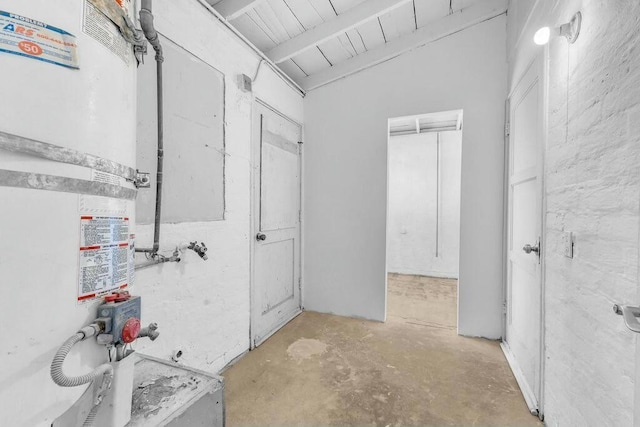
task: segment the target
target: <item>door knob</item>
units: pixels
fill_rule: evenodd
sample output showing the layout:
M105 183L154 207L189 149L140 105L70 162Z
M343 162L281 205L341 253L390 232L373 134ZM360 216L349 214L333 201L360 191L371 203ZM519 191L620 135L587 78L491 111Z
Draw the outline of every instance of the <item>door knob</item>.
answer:
M616 304L612 307L615 313L622 316L626 325L628 329L636 333L640 333L640 322L638 322L638 318L640 315L640 307L628 306Z
M266 235L262 233L258 233L256 236L256 240L261 241L265 241L267 237Z
M523 247L523 251L528 254L529 254L532 252L539 254L540 249L539 248L539 244L534 245L536 246L529 245L531 244L527 244Z

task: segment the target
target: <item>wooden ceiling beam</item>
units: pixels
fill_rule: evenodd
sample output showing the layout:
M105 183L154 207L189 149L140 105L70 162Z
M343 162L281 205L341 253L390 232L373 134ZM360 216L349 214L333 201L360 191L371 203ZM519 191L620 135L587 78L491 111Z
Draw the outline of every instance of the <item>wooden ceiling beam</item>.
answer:
M281 63L303 52L339 35L368 21L378 17L412 1L410 0L368 0L337 16L333 19L317 26L291 39L286 41L275 47L266 53L269 58L276 63Z
M213 6L224 18L228 20L232 20L240 16L245 13L254 8L259 4L266 0L223 0Z
M507 9L507 0L482 0L467 8L438 20L407 35L393 40L378 48L368 51L297 81L306 90L311 90L389 60L415 48L443 38L505 13Z

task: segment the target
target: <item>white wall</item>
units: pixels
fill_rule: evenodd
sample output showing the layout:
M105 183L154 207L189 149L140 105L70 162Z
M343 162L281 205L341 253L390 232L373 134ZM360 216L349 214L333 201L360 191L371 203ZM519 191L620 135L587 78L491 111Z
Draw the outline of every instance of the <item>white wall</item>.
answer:
M536 54L548 55L549 82L548 131L545 153L546 228L544 233L545 293L545 358L544 404L545 422L551 426L582 425L633 425L635 335L625 328L621 318L612 313L613 302L636 303L638 244L638 194L640 179L640 56L637 51L640 40L640 3L634 0L610 2L591 0L539 1L531 14L519 13L509 14L510 87L514 87L519 77ZM546 50L531 43L535 30L544 25L557 25L568 21L578 9L583 13L582 29L577 43L570 45L562 38L553 39ZM575 233L575 258L564 258L561 237L564 230ZM509 8L530 11L532 2L514 1Z
M161 337L153 343L141 342L138 346L139 351L167 359L176 348L183 351L183 364L213 372L218 371L233 359L249 348L250 274L251 214L251 110L253 96L240 90L237 83L238 75L242 73L254 78L260 59L226 29L196 0L162 0L154 2L155 26L162 34L223 73L225 77L226 195L226 212L224 221L173 224L162 224L161 246L170 252L176 244L196 239L207 243L209 260L204 262L194 253L187 253L183 262L145 269L137 272L135 292L142 295L144 321L156 321L160 325ZM254 95L298 121L303 121L302 97L274 74L269 67L263 64L254 85ZM152 226L141 226L137 229L139 246L152 241Z
M305 99L306 130L305 159L306 174L305 309L378 320L385 320L385 275L387 183L387 118L464 108L465 124L462 148L460 287L459 331L463 334L497 338L501 336L503 181L503 132L507 74L506 57L506 17L502 15L463 31L424 46L378 66L310 92Z
M158 322L161 335L154 343L141 339L135 350L167 359L174 349L183 349L183 364L214 373L249 348L251 172L250 151L252 94L242 93L237 86L237 75L243 73L253 77L259 64L259 57L231 34L197 0L154 0L155 25L161 33L225 74L226 138L226 221L162 225L161 250L171 253L176 244L197 239L209 247L209 260L204 262L192 252L186 254L182 262L138 271L132 293L142 296L143 323ZM12 227L1 231L0 265L3 308L0 336L2 343L0 379L0 423L9 426L47 426L75 402L84 388L64 389L54 385L49 375L50 363L61 342L95 317L95 304L78 306L75 301L77 278L78 234L78 196L74 194L0 188L5 206L0 212L0 218ZM68 88L49 85L38 92L38 102L54 102L64 108L49 110L63 127L77 130L78 143L82 143L89 137L105 138L104 149L114 150L107 143L117 135L85 134L78 118L64 110L95 98L86 94L65 92ZM254 94L298 121L302 121L302 98L263 65L254 87ZM65 365L65 371L71 374L85 373L106 360L106 351L92 342L83 342L73 351ZM47 22L77 34L81 33L78 15L70 12L78 6L76 1L56 3L56 16L64 17L58 22ZM29 60L20 69L33 68L34 82L49 82L38 77L39 73L50 72L50 77L75 72ZM69 141L55 139L60 128L31 125L33 132L29 136L61 144ZM135 91L120 90L125 86L114 80L114 86L104 93L96 90L96 95L135 100ZM137 246L146 246L152 243L152 226L137 227ZM86 41L80 51L81 65L92 58L87 49L103 49ZM45 20L49 2L42 1L38 9L28 5L30 10L39 10L43 15L30 17ZM10 130L14 128L4 112L0 116L0 130ZM20 14L21 7L5 1L7 10ZM42 165L45 170L49 164L22 158L25 165ZM64 239L53 239L53 230L65 229ZM31 117L15 103L10 111L20 112L23 117ZM93 129L92 124L112 117L98 117L85 125ZM34 94L24 106L34 106ZM85 109L93 114L95 106L87 104ZM107 60L99 65L109 71ZM131 120L130 132L134 132L135 120ZM132 66L131 80L136 76ZM152 61L152 53L145 60Z
M462 131L440 132L440 148L438 152L438 133L428 133L389 137L388 156L388 179L387 268L389 272L437 277L458 278L459 246L461 155Z

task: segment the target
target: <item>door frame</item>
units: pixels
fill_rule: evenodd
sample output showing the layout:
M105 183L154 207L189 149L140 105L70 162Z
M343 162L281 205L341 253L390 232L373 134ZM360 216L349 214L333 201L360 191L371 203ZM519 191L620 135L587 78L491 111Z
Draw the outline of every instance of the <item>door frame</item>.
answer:
M517 78L517 82L510 91L505 104L504 161L504 179L503 194L504 202L503 253L503 282L502 339L500 345L519 386L532 415L536 415L540 420L544 420L544 402L545 356L545 293L546 271L545 262L546 252L546 178L546 149L548 138L549 72L549 49L547 44L541 52L536 53L533 59ZM510 116L511 112L510 107L511 100L523 79L533 67L538 67L538 79L541 97L539 104L539 123L541 135L540 145L542 145L539 160L542 164L538 166L540 185L540 212L540 303L540 346L539 350L540 370L537 380L539 388L539 396L532 396L534 391L524 390L521 384L526 384L522 373L518 368L513 355L506 341L508 305L509 225L510 165Z
M258 111L259 107L265 108L300 128L299 157L300 191L299 244L299 267L300 271L299 294L299 305L300 309L268 335L262 337L261 342L266 340L283 326L303 312L304 266L304 229L303 225L304 217L304 144L302 143L304 135L304 126L299 122L283 113L258 97L254 97L252 102L251 111L250 163L251 167L250 182L251 187L250 204L250 295L249 350L256 349L256 318L254 311L256 304L255 279L256 235L259 231L256 219L260 214L260 199L259 175L261 171L261 164L260 157L261 151L259 130Z

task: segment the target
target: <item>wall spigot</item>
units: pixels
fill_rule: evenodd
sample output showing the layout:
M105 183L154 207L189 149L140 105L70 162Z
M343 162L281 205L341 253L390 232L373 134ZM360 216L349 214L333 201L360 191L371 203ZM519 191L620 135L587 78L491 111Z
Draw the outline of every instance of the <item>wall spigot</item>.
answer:
M152 341L153 341L158 338L158 336L161 334L157 331L158 327L157 323L151 323L146 327L141 329L139 335L137 336L142 337L147 337Z
M197 243L197 241L193 241L195 242L191 242L187 248L192 250L198 254L202 259L206 261L208 257L206 254L207 250L208 250L206 246L203 242Z

